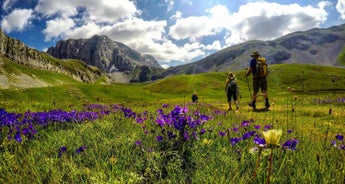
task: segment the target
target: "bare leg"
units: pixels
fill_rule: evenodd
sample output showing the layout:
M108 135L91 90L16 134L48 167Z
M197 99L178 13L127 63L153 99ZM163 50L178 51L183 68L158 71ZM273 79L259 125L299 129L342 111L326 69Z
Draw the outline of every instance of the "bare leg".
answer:
M268 97L268 93L267 90L262 90L262 93L265 99L265 104L267 110L270 106Z
M238 100L235 100L234 102L237 110L238 108L239 110L238 101Z
M229 105L228 111L232 110L231 103L231 101L228 101L228 105Z

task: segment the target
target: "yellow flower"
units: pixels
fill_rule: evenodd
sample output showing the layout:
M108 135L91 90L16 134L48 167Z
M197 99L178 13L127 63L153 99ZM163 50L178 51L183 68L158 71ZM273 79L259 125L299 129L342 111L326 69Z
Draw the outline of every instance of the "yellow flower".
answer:
M116 164L117 162L117 158L115 156L111 156L113 157L109 158L109 162L113 164Z
M324 123L329 126L332 126L332 124L333 123L329 122Z
M209 145L213 143L213 141L211 140L209 140L205 138L202 140L202 144L205 145Z
M282 131L280 128L279 130L271 129L272 130L268 130L263 132L263 136L266 142L266 145L269 147L274 147L272 148L279 146L279 142L282 135Z

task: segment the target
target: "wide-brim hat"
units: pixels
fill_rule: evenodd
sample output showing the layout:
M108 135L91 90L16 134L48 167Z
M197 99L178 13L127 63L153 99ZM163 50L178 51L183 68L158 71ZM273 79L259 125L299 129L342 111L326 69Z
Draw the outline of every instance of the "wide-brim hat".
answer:
M228 75L228 76L230 79L234 79L236 76L233 72L229 72Z
M258 51L254 51L251 55L251 57L261 56L260 55Z

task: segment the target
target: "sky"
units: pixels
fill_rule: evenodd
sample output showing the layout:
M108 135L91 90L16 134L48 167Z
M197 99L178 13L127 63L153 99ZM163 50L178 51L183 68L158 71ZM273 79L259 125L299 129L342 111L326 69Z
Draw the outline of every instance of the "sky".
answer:
M53 47L60 40L87 38L97 35L106 35L111 39L122 43L143 54L151 54L164 67L179 65L197 61L211 54L233 45L252 40L272 40L292 32L308 30L314 28L327 28L345 23L345 0L205 0L1 0L0 28L7 35L23 42L30 47L45 52L49 47Z

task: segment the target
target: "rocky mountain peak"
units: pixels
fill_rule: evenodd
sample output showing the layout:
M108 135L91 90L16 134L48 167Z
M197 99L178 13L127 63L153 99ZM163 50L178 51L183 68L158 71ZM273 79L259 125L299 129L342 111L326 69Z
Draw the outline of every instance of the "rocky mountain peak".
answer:
M134 75L128 75L142 66L148 66L152 70L161 70L163 69L158 63L153 56L141 54L133 49L120 42L117 42L112 40L106 36L102 35L95 35L88 39L73 39L65 40L57 42L56 47L50 47L47 52L53 56L57 58L64 59L78 59L88 64L95 66L99 68L103 71L110 74L110 75L115 72L120 72L127 75L128 80L131 80L136 77Z

